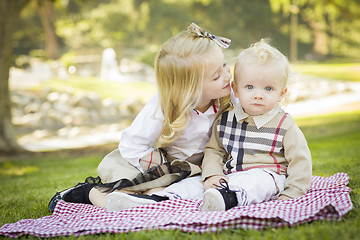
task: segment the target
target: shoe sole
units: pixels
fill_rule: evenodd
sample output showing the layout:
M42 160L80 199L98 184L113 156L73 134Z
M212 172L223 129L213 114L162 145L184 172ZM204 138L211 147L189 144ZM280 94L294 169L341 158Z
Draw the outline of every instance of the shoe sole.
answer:
M60 191L62 192L57 192L51 199L49 202L48 206L48 210L51 212L53 212L57 204L60 200L64 200L64 195L68 193L72 190L76 188L76 186L70 188ZM55 199L58 199L58 200L54 203Z
M119 211L132 208L134 207L141 206L148 204L156 203L156 201L149 199L140 198L132 196L128 194L119 192L114 192L107 195L106 199L106 203L105 208L106 206L107 211Z
M225 203L222 195L218 190L214 188L209 188L211 189L206 190L204 194L203 195L203 201L200 206L201 211L225 211Z

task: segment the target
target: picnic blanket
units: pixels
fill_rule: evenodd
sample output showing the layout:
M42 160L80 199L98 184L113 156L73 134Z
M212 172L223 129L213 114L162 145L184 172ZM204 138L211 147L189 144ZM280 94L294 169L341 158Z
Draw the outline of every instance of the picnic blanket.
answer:
M52 215L36 219L24 219L14 223L6 224L0 228L0 234L9 237L18 237L22 235L31 235L39 237L48 237L72 235L76 236L103 233L116 233L156 229L178 229L182 231L202 233L222 230L230 228L261 229L272 227L291 226L316 220L326 220L337 221L353 208L349 193L351 189L346 186L350 180L346 173L338 173L329 177L313 176L311 187L307 194L299 198L283 201L272 201L246 206L235 207L225 212L201 212L199 208L201 200L188 200L182 199L170 200L116 212L108 212L103 208L91 205L72 203L60 201L57 205Z

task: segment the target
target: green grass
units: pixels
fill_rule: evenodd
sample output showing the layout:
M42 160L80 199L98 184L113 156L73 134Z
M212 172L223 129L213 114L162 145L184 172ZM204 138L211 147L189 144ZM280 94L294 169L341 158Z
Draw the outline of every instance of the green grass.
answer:
M214 234L204 234L184 233L180 231L161 231L155 230L124 234L107 234L84 236L78 239L190 239L298 239L360 239L360 233L360 127L360 111L351 112L296 119L307 139L313 158L313 175L329 176L338 172L346 172L350 177L349 187L353 190L350 194L354 205L353 209L339 222L319 221L304 224L293 227L275 228L258 231L254 230L234 229L227 230ZM96 174L96 167L104 155L112 149L116 145L90 149L26 155L22 154L14 156L0 156L0 194L1 198L0 207L0 226L17 221L21 219L38 218L51 214L47 212L47 203L54 193L84 180L87 176ZM75 237L69 237L66 239L75 239Z
M304 63L302 64L297 64L295 69L296 71L304 74L311 75L319 77L332 79L346 81L360 82L360 63Z
M152 83L146 82L133 82L125 83L102 81L98 78L85 78L74 76L68 79L61 79L55 78L48 81L44 82L40 85L36 87L32 88L32 90L39 91L44 88L48 88L54 91L63 91L74 94L90 92L95 92L100 95L101 98L112 98L120 101L125 100L129 98L138 98L143 101L147 101L156 91L156 85Z

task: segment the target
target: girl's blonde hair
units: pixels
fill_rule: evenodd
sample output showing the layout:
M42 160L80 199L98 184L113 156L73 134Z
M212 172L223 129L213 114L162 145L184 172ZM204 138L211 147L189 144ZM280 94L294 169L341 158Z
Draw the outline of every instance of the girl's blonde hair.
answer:
M256 63L259 64L263 64L276 61L276 63L280 65L283 70L283 74L282 72L284 87L285 87L289 78L289 62L286 56L282 54L279 50L271 46L266 39L262 39L262 40L254 44L250 47L242 51L237 58L235 64L234 72L236 73L239 68L242 67L242 64L252 64Z
M188 113L194 109L200 101L202 96L202 91L203 81L205 73L206 61L200 58L202 57L219 47L211 40L207 38L197 36L189 32L182 32L166 42L161 49L156 57L154 66L157 84L159 92L160 103L164 117L164 122L161 134L157 141L157 147L166 147L171 145L181 134L187 124Z

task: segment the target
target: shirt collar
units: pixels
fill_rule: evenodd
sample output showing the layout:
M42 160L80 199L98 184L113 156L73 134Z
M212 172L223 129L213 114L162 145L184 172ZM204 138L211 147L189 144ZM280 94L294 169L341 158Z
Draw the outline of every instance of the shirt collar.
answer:
M277 104L273 109L266 113L261 115L253 116L252 117L256 126L258 129L260 128L272 120L275 116L275 115L281 111L281 107L280 104ZM234 112L235 110L235 115L238 121L243 120L251 116L246 113L245 113L243 109L240 104L237 104L235 107Z
M203 113L195 109L193 109L193 112L198 115L209 115L216 114L219 109L220 105L220 101L216 100L218 101L213 101L210 107Z

